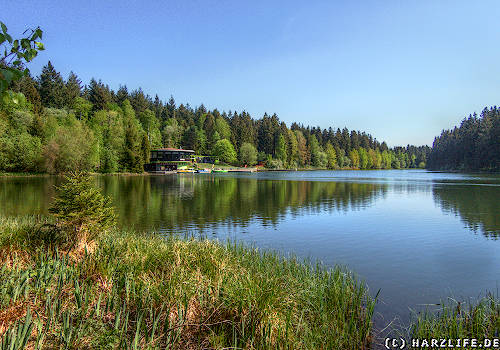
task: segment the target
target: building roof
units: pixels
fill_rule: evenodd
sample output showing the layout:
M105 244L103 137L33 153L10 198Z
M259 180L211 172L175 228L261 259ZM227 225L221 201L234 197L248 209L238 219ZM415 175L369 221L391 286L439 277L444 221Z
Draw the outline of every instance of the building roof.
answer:
M173 148L159 148L157 149L153 149L150 151L170 151L183 152L194 153L194 150L179 149Z

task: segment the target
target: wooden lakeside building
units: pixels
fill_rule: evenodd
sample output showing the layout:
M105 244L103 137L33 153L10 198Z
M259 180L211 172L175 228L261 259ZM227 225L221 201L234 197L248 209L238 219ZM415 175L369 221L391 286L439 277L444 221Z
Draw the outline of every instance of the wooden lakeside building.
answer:
M208 163L212 164L216 161L213 157L207 156L197 156L193 150L189 150L172 148L162 148L151 150L150 158L150 162L144 166L146 172L160 172L173 171L191 168L197 163Z

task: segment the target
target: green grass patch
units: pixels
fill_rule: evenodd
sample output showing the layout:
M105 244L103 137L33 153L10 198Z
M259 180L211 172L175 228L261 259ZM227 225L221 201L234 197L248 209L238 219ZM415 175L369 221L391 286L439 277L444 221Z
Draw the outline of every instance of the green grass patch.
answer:
M111 232L101 238L97 245L79 255L57 250L52 244L31 244L41 219L30 217L17 219L0 219L0 253L9 256L9 262L0 269L0 349L28 345L33 348L116 349L160 348L181 349L217 348L272 349L364 349L370 344L371 322L375 302L369 295L366 287L344 268L336 267L332 269L240 245L209 240L141 234L132 232Z

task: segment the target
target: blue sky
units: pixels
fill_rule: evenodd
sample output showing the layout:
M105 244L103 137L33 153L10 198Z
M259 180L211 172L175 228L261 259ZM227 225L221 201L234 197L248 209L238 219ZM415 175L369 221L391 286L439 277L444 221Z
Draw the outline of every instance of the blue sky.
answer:
M164 100L173 95L176 101L226 110L248 111L256 119L265 113L275 113L288 124L294 121L317 126L363 130L391 145L412 144L432 144L433 139L441 130L458 124L463 117L486 106L499 104L500 95L500 25L498 20L500 2L496 1L255 1L102 1L7 1L2 4L1 20L7 24L10 33L18 36L25 28L40 26L44 31L46 50L29 66L36 76L49 59L65 78L72 69L86 83L93 77L101 79L115 89L125 83L130 90L139 87L154 97L155 92Z

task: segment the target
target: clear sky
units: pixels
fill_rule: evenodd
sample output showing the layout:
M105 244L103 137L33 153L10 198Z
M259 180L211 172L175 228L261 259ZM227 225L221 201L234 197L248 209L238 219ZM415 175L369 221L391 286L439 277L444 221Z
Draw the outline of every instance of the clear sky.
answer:
M500 1L440 1L436 0L394 1L221 1L129 1L125 0L75 1L3 1L0 19L8 25L10 34L20 35L25 28L40 26L43 30L46 49L31 65L32 73L37 75L49 59L66 79L71 69L86 83L93 77L102 80L116 90L120 84L126 84L130 91L139 87L152 96L156 93L166 101L172 94L178 103L203 104L209 109L247 111L256 119L265 113L275 113L289 125L294 121L317 126L363 130L391 145L430 144L442 129L453 127L465 116L486 106L500 104Z

